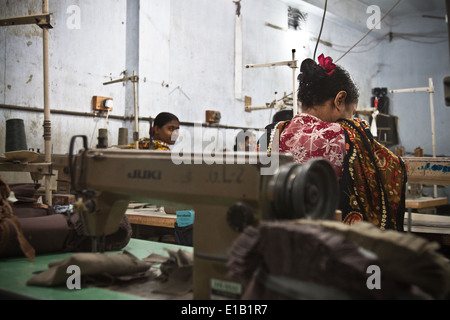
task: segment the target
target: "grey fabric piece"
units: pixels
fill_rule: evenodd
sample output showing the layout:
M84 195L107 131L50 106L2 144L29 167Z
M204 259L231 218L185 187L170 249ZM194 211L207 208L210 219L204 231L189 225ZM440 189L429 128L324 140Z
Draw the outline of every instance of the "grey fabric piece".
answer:
M49 287L66 285L67 280L70 275L66 272L69 266L74 265L80 267L81 276L90 276L107 274L113 276L119 276L132 275L138 273L147 271L151 266L144 261L138 259L129 253L111 254L87 253L76 253L68 258L50 263L48 269L34 276L28 280L27 285L32 286L40 286Z
M185 250L177 250L177 251L166 249L169 254L169 258L161 266L162 275L158 279L162 281L159 287L154 289L153 292L175 295L183 295L193 290L193 254Z

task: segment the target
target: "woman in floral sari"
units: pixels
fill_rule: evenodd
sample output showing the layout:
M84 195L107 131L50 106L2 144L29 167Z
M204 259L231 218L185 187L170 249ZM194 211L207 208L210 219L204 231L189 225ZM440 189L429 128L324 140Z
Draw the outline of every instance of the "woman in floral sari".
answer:
M339 208L342 212L344 222L350 224L360 221L368 221L383 229L403 230L403 223L405 208L406 169L402 159L374 140L365 122L351 117L356 109L359 97L358 90L347 71L333 63L331 58L320 55L318 64L309 58L302 62L299 78L300 85L298 95L299 100L302 104L302 112L295 116L289 124L283 124L284 129L280 136L279 151L292 154L296 162L303 163L312 158L324 158L330 161L340 182L340 195Z

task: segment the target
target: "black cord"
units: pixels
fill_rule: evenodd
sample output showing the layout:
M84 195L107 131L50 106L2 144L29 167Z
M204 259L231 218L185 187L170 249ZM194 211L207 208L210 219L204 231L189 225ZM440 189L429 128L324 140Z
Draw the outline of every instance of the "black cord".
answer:
M368 30L368 32L359 40L349 49L339 58L334 62L336 63L340 60L345 56L355 47L367 36L372 32L375 27L376 26L382 22L390 13L401 1L402 0L398 0L386 13L374 27Z
M319 42L320 42L321 35L323 30L324 23L327 10L327 6L328 0L325 0L324 12L321 24L321 26L319 34L315 48L314 53L313 60L317 59L316 58L316 54Z

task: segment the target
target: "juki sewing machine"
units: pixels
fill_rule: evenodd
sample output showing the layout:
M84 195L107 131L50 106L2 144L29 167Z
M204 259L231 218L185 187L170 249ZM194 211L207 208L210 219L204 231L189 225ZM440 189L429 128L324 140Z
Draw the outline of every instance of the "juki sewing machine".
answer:
M238 298L243 289L228 278L226 265L229 249L241 231L248 225L255 225L264 220L309 218L314 219L333 219L338 199L338 185L336 176L329 162L322 160L313 160L303 165L294 163L291 156L278 154L278 167L272 175L262 175L261 170L264 166L259 159L252 164L255 154L247 153L243 156L244 161L235 161L231 164L224 160L238 156L234 153L223 153L223 162L201 154L190 154L191 163L174 164L170 152L135 150L105 149L88 149L86 136L74 136L71 142L69 160L73 188L82 203L83 210L81 214L86 233L95 239L99 239L116 231L124 215L130 201L138 201L195 210L195 217L193 229L194 269L194 299L211 299L213 290L215 297ZM74 141L79 138L83 138L84 146L77 155L73 154Z

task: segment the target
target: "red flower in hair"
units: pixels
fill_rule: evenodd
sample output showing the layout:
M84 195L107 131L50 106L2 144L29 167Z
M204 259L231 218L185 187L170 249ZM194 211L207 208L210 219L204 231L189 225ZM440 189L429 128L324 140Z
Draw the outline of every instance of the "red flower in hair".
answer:
M326 57L326 59L322 53L318 58L319 64L324 70L327 75L329 76L333 74L335 70L336 66L333 62L333 59L330 57Z

